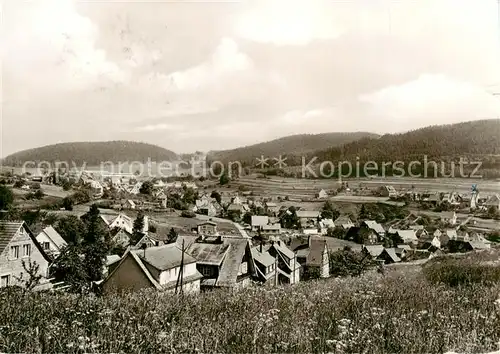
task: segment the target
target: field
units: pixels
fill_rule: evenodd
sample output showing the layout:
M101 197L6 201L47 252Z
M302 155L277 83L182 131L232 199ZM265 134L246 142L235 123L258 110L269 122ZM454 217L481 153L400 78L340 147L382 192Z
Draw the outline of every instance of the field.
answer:
M464 193L470 192L472 184L477 184L479 189L482 193L489 194L500 192L500 182L488 180L455 178L421 179L423 178L404 178L389 177L385 178L373 178L345 179L351 189L362 187L365 188L375 189L383 185L391 185L400 190L409 190L414 186L416 191L443 192L450 192L454 191ZM237 187L242 186L252 191L257 195L268 196L277 196L301 199L305 199L314 198L316 193L321 189L330 190L335 190L342 184L336 179L299 179L293 178L271 177L264 179L258 178L254 175L241 177L231 183Z
M457 287L432 284L424 278L418 265L403 269L391 268L385 276L370 272L358 278L332 279L302 283L295 286L273 288L251 287L239 292L214 291L195 296L182 297L150 291L104 297L50 293L23 294L12 290L2 290L0 295L0 352L94 353L99 352L167 352L268 353L272 352L307 353L440 353L448 351L463 353L479 353L497 350L500 337L500 314L499 285L488 286L481 284Z

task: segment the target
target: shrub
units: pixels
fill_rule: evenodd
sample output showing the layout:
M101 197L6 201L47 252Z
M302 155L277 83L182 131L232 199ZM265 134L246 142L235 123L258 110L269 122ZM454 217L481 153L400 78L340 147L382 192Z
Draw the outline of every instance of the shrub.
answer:
M342 250L330 253L329 257L330 265L329 263L331 276L359 276L370 269L374 267L378 264L377 262L372 260L370 256L364 253L360 252L355 252L347 247Z
M423 269L423 273L428 280L433 283L442 283L452 287L464 285L481 284L489 285L500 282L500 267L494 265L482 263L474 259L445 256L443 257L437 257L427 263Z
M191 211L186 211L186 210L181 212L181 217L192 218L193 218L197 215L195 213Z

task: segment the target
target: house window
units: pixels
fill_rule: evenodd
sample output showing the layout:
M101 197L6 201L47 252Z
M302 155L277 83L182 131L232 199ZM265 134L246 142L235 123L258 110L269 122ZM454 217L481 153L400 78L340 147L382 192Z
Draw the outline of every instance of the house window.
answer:
M50 248L50 242L44 242L43 245L43 249L45 250L49 250Z
M5 275L0 277L0 287L5 287L10 285L10 275Z
M202 268L201 266L201 272L203 276L208 277L212 275L212 273L211 268L207 266L203 266Z
M31 254L31 246L30 244L27 244L23 245L23 256L25 257L29 257Z
M12 258L16 259L19 258L19 246L12 246L11 249L11 254Z

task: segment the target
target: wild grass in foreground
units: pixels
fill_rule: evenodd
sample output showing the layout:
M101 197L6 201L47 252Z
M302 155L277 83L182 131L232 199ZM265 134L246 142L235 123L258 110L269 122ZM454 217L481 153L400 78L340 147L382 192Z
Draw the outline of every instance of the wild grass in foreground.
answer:
M425 280L421 272L401 274L394 270L384 277L374 274L367 274L357 278L333 279L274 289L252 288L233 294L221 291L206 293L196 297L180 297L148 291L141 293L101 298L45 293L23 295L15 291L2 291L0 295L0 352L91 352L139 352L264 353L275 352L318 353L437 353L453 350L457 352L486 352L498 349L497 344L500 339L500 308L496 307L500 286L487 286L480 284L452 287L433 284Z

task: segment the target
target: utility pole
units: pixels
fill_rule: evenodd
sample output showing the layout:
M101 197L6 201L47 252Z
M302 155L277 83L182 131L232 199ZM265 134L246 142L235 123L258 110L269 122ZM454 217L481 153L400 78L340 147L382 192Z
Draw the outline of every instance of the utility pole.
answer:
M179 273L177 280L175 291L175 295L176 294L180 293L182 296L183 290L183 278L184 258L184 238L182 242L181 257L181 261ZM180 289L179 287L180 284Z

